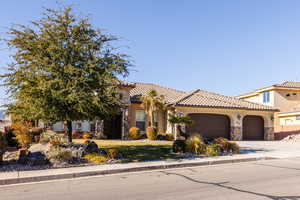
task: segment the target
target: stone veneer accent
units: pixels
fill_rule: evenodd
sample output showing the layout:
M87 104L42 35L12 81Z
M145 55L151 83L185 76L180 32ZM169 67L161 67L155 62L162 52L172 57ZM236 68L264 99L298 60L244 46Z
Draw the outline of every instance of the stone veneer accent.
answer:
M242 128L237 126L232 126L231 128L230 139L233 140L239 141L242 140Z
M265 127L264 129L265 133L264 136L264 140L266 140L271 141L275 139L274 134L274 128L272 127Z

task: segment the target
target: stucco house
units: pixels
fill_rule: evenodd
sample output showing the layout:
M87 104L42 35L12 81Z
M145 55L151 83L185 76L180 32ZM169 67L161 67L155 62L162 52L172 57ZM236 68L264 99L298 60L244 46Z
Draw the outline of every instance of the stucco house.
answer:
M279 110L279 111L275 113L274 118L275 116L274 123L275 132L296 131L300 131L300 82L294 82L289 81L277 84L276 84L259 89L249 93L238 96L239 99L246 100L252 102L258 103L273 107Z
M155 113L154 120L159 132L164 133L174 133L172 126L168 121L169 113L176 113L182 115L188 115L193 121L192 125L183 128L187 133L197 132L207 137L225 137L234 140L274 140L273 115L277 110L270 106L243 100L235 97L231 97L205 91L200 89L190 92L182 91L154 84L146 83L124 83L120 89L121 96L125 105L121 109L120 115L115 116L109 120L105 120L101 123L101 127L96 127L97 131L93 129L94 125L93 122L83 121L85 122L74 122L73 128L78 128L82 131L90 131L101 132L111 139L123 139L127 138L129 128L134 126L138 127L144 132L149 123L147 116L141 104L140 97L148 94L149 90L155 89L159 95L164 95L166 103L167 109L159 112ZM63 129L63 123L57 123L53 125L53 129L58 130Z

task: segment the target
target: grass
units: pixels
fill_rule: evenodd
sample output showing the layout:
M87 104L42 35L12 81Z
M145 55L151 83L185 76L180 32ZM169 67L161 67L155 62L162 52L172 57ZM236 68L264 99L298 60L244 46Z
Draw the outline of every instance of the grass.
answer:
M172 141L157 141L137 140L91 140L96 142L99 147L105 149L116 148L123 156L122 163L133 162L149 161L154 160L161 160L181 158L181 156L177 154L172 153L171 148L172 150ZM73 142L78 143L82 143L86 140L82 139L74 139Z

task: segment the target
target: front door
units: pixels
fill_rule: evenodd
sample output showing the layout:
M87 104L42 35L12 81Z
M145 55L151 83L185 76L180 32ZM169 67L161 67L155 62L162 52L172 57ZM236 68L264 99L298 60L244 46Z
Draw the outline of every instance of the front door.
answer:
M110 119L104 120L104 133L107 137L109 139L121 139L122 137L122 124L121 126L122 120L122 114L121 114L111 117Z

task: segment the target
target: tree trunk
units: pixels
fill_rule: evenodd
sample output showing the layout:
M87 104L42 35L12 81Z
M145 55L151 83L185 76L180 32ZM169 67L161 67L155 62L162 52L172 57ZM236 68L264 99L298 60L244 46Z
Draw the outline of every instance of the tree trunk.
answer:
M72 140L72 121L67 121L67 128L68 140L71 144Z

